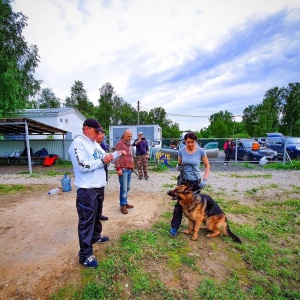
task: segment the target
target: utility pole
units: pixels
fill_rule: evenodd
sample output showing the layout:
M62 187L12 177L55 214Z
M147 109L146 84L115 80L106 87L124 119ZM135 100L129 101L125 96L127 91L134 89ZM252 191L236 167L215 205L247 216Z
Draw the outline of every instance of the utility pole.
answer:
M139 125L139 119L140 107L140 103L138 100L137 105L138 117L138 121L137 125Z

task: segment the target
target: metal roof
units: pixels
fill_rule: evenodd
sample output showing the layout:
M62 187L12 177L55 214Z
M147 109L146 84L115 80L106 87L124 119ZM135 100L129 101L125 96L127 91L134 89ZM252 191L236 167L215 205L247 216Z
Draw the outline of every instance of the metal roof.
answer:
M63 135L67 133L67 131L46 124L27 118L0 118L0 134L3 135L25 135L26 133L24 124L27 123L28 127L28 134L31 135Z

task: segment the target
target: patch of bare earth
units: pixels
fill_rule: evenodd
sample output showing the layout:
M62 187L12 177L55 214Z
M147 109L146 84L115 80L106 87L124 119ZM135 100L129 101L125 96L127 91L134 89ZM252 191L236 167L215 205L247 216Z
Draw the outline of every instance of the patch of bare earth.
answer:
M27 186L26 191L8 195L0 195L0 242L1 246L0 259L0 299L48 299L52 293L65 284L80 284L80 271L84 268L78 262L77 214L75 204L76 191L74 185L71 192L49 196L47 193L49 189L60 185L61 175L50 178L46 176L34 178L23 174L19 174L18 170L26 171L26 167L1 167L0 184L23 184ZM118 202L119 192L119 186L117 175L111 173L107 184L104 206L104 214L110 217L108 221L103 222L103 234L110 237L110 244L115 242L121 234L128 230L145 229L150 228L158 219L163 212L172 211L172 204L165 192L170 188L165 184L175 184L175 177L178 173L170 172L163 173L151 173L149 181L139 180L133 173L129 202L135 206L127 215L121 215ZM284 197L282 192L272 189L267 189L255 200L245 194L245 190L275 183L286 191L292 191L292 185L298 183L293 178L300 173L287 172L283 173L259 170L232 170L221 167L215 170L212 166L209 182L214 192L221 191L243 203L254 204L265 199L280 198ZM225 241L220 238L217 243L220 250L213 250L210 239L205 238L205 233L201 231L197 242L191 242L193 250L191 255L202 255L201 268L203 275L224 276L231 270L226 265L227 256L222 251L222 245ZM181 283L168 276L159 266L152 266L153 271L165 275L160 277L168 286L194 288L199 280L182 269L178 270L184 279ZM252 178L236 178L228 176L239 171L239 175L253 173L271 173L275 176L257 180ZM100 260L106 245L94 245L95 256ZM245 217L228 215L229 219L236 223L246 223L250 221Z

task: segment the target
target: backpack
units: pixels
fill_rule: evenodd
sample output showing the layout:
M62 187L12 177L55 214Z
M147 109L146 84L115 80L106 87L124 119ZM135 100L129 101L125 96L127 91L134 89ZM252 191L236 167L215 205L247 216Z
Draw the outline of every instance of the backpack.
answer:
M27 157L28 156L27 153L27 148L26 146L21 155L23 157ZM30 155L32 158L33 155L33 151L31 147L30 149Z
M48 156L48 152L45 148L41 148L43 149L37 151L36 153L35 151L34 157L44 157Z

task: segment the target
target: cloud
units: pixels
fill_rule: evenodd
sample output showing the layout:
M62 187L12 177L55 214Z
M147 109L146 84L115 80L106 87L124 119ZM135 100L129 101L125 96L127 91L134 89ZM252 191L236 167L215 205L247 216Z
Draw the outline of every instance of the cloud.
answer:
M28 18L28 26L24 32L27 42L38 45L41 62L35 76L44 81L43 87L50 87L57 96L63 99L70 94L71 87L75 80L82 80L90 98L96 105L99 97L99 88L107 82L111 83L118 95L135 107L138 99L145 110L160 106L164 107L172 121L179 123L182 130L189 129L195 130L208 125L208 116L225 109L235 114L240 114L247 105L260 103L266 91L275 86L287 86L289 82L299 81L300 3L296 0L265 2L257 0L244 0L211 1L191 0L185 2L174 0L159 1L119 0L103 1L89 0L27 0L15 0L15 11L22 11ZM177 117L176 114L187 115L198 115L199 117Z

